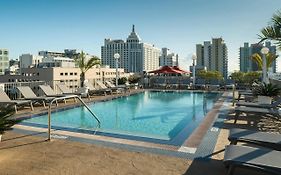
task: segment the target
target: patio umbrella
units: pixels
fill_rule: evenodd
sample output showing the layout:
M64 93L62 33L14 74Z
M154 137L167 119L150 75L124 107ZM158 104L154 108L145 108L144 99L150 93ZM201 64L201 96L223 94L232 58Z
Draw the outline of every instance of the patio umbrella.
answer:
M159 69L148 72L149 73L156 73L161 74L159 73L168 74L182 74L182 71L173 69L173 67L167 66L163 66Z
M179 70L177 70L170 66L163 66L159 69L148 72L148 73L163 74L178 74L189 73L189 72L181 70L178 68L177 69ZM166 82L166 77L165 79L165 84Z

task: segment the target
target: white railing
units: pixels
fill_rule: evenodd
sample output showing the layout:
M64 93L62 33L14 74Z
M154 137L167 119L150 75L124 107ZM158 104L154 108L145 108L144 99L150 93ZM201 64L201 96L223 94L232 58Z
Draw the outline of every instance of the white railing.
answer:
M85 106L90 113L93 117L98 123L98 124L95 130L94 135L99 127L100 129L100 124L101 124L100 120L98 118L94 113L82 99L77 95L67 95L69 96L59 97L54 99L49 103L48 112L48 139L50 142L51 138L51 111L52 103L58 100L62 100L72 98L76 98L81 102L83 106Z

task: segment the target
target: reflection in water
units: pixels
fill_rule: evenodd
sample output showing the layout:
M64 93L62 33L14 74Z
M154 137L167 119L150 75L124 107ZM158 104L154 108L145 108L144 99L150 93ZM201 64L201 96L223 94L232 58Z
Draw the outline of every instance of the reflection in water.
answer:
M203 99L203 109L204 115L206 115L208 111L207 106L207 96L204 92Z
M85 107L81 107L80 114L80 127L87 126L86 113L88 111L85 111Z
M193 116L192 114L192 120L195 121L196 121L196 110L195 105L196 107L195 102L195 95L197 94L193 93L192 92L193 103L192 112Z
M120 128L120 124L118 114L118 104L116 104L115 107L115 128Z

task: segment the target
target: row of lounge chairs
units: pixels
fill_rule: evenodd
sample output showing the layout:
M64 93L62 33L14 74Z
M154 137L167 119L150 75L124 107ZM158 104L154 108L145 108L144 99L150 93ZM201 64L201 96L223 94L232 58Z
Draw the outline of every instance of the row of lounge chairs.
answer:
M240 167L262 171L266 172L270 174L281 174L281 135L272 133L253 131L242 129L234 128L230 130L228 140L230 141L230 145L226 146L224 158L224 163L228 169L227 175L232 175L236 167ZM279 116L279 112L278 107L281 103L281 97L271 104L260 104L252 102L238 101L234 110L235 114L235 124L237 120L241 113L252 114ZM243 145L235 145L239 142L247 143L247 146ZM249 95L249 91L242 95Z
M58 94L48 85L39 85L39 87L42 91L44 94L44 96L37 96L32 90L29 86L21 86L17 87L18 91L19 91L23 98L24 99L16 100L11 100L7 94L1 89L0 90L0 104L10 104L14 105L15 110L17 113L17 108L21 106L30 106L31 110L33 110L33 104L42 104L46 109L46 103L48 103L58 97L64 97L70 95L77 95L83 97L87 97L89 98L93 95L101 95L99 94L105 95L114 93L120 93L125 92L129 89L116 87L114 85L109 82L105 82L107 83L109 87L105 86L102 82L97 82L98 86L102 87L100 88L102 89L96 89L93 85L89 83L85 84L85 86L89 89L87 93L82 91L81 92L78 90L74 92L70 89L64 84L61 84L57 85L62 94ZM58 103L56 100L56 105L58 105ZM64 98L64 102L66 103L66 101Z

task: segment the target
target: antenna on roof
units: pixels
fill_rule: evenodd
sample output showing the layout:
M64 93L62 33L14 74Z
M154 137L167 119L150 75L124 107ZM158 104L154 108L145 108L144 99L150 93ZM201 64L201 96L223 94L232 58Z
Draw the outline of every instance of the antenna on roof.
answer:
M135 32L135 25L133 23L132 32Z

